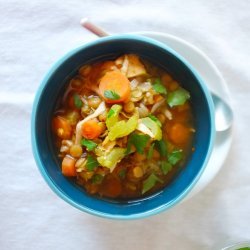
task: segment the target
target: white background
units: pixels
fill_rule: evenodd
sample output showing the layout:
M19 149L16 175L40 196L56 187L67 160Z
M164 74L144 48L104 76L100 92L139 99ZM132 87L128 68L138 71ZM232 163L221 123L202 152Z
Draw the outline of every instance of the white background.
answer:
M133 249L216 249L234 242L250 239L250 134L249 130L250 116L250 1L246 0L188 0L150 1L128 0L81 0L61 1L57 0L35 1L0 0L0 164L0 249L62 249L84 249L88 250ZM215 63L227 81L232 98L232 102L235 113L234 135L232 147L221 171L206 189L190 200L160 215L137 221L115 221L98 218L81 212L67 204L55 195L45 183L38 171L32 155L30 143L30 119L33 95L36 91L43 76L50 66L67 51L81 43L91 40L95 37L79 26L79 19L87 16L111 33L138 31L142 30L166 32L180 37L192 43L206 53Z

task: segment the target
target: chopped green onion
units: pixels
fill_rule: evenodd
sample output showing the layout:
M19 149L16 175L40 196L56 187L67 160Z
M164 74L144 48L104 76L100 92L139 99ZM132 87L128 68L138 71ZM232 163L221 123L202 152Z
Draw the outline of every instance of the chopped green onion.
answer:
M167 98L167 102L170 107L172 107L182 105L190 98L190 95L188 91L182 88L180 88L172 92L168 93Z
M165 176L170 170L171 172L172 166L169 162L165 161L162 161L160 166L163 173Z
M82 107L83 103L79 95L77 94L76 93L73 97L74 101L74 106L75 104L76 108L80 109Z
M120 97L115 91L111 90L105 90L104 92L104 96L108 99L112 100L116 100L120 99Z
M182 159L183 155L183 152L180 148L179 150L175 150L170 153L168 157L168 162L173 165L174 165L180 161Z
M164 86L159 78L157 78L154 83L153 85L153 89L158 93L163 94L167 94L167 90L165 86Z
M128 144L126 154L129 154L131 149L131 145L134 145L138 153L143 154L144 152L144 150L150 138L148 135L143 135L134 133L132 134L131 134L128 140Z
M87 157L87 161L86 166L87 170L92 171L93 171L95 167L99 166L99 163L98 162L93 156L89 155Z
M152 143L150 146L147 157L147 159L151 159L153 155L153 151L154 149L155 143Z
M148 191L152 188L154 187L157 182L163 183L164 182L153 173L147 178L147 179L143 181L143 183L142 194L146 193Z
M154 115L150 114L147 116L154 121L161 127L162 127L162 125L158 118L157 119Z
M88 151L91 151L97 147L97 144L91 140L86 139L82 139L81 141L81 145L86 147Z

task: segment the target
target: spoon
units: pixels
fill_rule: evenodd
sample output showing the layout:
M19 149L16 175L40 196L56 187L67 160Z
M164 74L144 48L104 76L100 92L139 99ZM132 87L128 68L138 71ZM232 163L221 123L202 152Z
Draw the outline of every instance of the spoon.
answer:
M215 113L215 127L217 132L220 132L225 131L231 127L232 126L233 118L233 111L229 104L217 95L211 91L211 95L214 103ZM97 26L86 18L83 18L80 22L82 26L88 30L92 33L100 37L110 36L109 35L109 34L101 28Z

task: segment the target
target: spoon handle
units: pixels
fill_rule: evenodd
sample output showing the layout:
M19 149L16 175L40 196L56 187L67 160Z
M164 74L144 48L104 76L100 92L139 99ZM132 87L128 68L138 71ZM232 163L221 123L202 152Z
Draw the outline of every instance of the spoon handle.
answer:
M99 37L104 37L109 35L109 34L99 27L94 24L87 19L89 18L82 18L80 22L82 26Z

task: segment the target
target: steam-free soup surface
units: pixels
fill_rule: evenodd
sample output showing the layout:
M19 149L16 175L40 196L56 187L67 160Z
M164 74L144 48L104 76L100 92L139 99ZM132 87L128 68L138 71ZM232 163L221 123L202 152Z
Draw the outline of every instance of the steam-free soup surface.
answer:
M192 109L190 103L190 94L168 73L142 60L139 56L132 54L126 54L112 61L106 61L90 65L85 65L80 68L77 75L70 80L64 95L60 97L59 105L55 111L51 126L55 136L55 144L58 149L58 155L61 160L61 169L64 176L72 178L90 194L97 195L103 197L125 199L137 198L151 194L161 189L168 184L185 165L188 157L192 152L192 140L194 133Z

